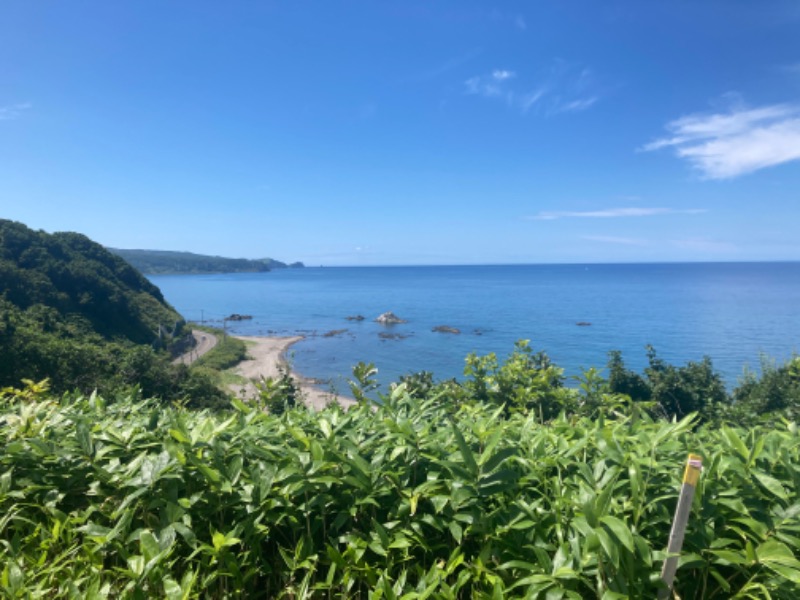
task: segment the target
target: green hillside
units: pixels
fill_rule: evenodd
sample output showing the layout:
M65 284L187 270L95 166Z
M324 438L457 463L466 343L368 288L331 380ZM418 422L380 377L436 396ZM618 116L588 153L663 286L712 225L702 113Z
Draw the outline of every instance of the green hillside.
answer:
M158 336L160 327L172 329L182 317L165 302L160 290L122 259L83 235L75 233L48 234L42 231L34 231L19 223L0 219L0 278L3 282L3 294L6 300L20 309L26 310L42 305L50 307L63 319L79 319L87 322L93 330L109 339L121 338L138 343L152 343Z
M23 378L38 381L48 378L56 392L75 390L90 392L96 389L108 392L135 385L148 394L165 398L181 396L181 391L194 377L185 370L175 369L169 363L170 355L163 349L183 334L183 319L164 299L159 289L125 261L86 237L76 233L49 233L32 230L20 223L0 219L0 382L0 386L17 386Z
M188 252L165 251L157 250L122 249L108 248L109 251L123 258L141 272L148 274L160 274L183 273L189 274L210 273L255 272L265 272L273 269L303 267L302 263L287 264L270 258L256 259L230 258L197 254Z

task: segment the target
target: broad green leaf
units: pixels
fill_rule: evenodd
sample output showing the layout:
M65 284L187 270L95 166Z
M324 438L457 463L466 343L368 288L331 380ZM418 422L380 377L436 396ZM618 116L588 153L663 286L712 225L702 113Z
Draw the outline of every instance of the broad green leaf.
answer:
M789 500L785 490L778 480L771 476L759 471L753 471L752 474L754 478L772 494L785 501Z
M451 421L451 427L461 454L465 465L468 470L474 477L478 472L478 467L473 453L469 447L454 421Z
M85 422L79 422L76 426L76 436L82 450L85 455L90 456L94 455L94 447L89 428Z
M155 537L152 532L145 530L140 533L139 539L140 543L140 550L146 561L150 561L157 555L160 553L161 549Z
M768 540L756 548L756 555L761 563L774 562L779 562L786 565L800 568L800 562L795 557L791 549L784 543L773 540Z
M619 552L616 541L602 528L597 528L595 531L602 548L607 556L611 561L614 566L618 568L620 559Z
M628 526L618 518L606 515L600 519L601 523L607 527L612 532L614 536L629 552L634 553L634 541L633 536Z
M724 425L722 429L723 434L731 448L735 450L744 461L747 462L749 458L750 453L743 441L739 437L734 430Z
M175 580L168 576L163 579L164 596L169 600L182 600L184 597L183 591L181 587Z
M231 535L226 535L220 532L215 532L212 536L212 542L213 546L216 551L220 551L222 548L235 545L240 543L242 541L240 539Z
M455 521L451 521L448 526L452 536L455 541L460 544L462 539L463 531L462 527L457 523Z
M135 555L128 558L127 561L128 567L136 576L140 576L144 571L146 561L144 556L139 555Z
M625 594L606 589L601 598L601 600L628 600L629 596Z

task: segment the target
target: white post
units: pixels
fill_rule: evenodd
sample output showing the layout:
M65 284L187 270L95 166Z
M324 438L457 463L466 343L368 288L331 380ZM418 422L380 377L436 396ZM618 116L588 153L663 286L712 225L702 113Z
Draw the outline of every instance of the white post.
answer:
M667 557L662 568L661 577L667 588L659 590L658 599L663 600L671 596L673 584L690 512L695 491L702 468L702 457L694 454L689 454L684 474L682 487L675 513L667 550Z

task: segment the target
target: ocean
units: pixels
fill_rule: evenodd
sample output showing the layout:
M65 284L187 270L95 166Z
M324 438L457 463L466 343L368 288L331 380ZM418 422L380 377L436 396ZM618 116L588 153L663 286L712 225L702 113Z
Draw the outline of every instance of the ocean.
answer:
M204 321L239 335L302 335L306 338L294 346L290 357L295 370L344 392L352 366L360 361L375 363L383 391L401 375L424 370L433 372L436 379L461 378L466 355L495 353L502 359L512 351L515 341L527 338L534 350L544 350L569 378L590 367L604 368L610 350L621 350L627 366L639 371L647 365L645 346L651 344L665 361L678 365L709 356L729 387L734 387L746 368L758 371L763 355L782 362L800 350L800 263L692 263L688 264L630 264L393 267L328 267L277 270L266 273L149 276L166 298L187 320ZM373 321L385 311L392 311L408 323L388 327ZM252 320L222 322L233 313L252 315ZM439 325L459 329L459 334L432 331ZM347 316L364 316L364 321L349 321Z

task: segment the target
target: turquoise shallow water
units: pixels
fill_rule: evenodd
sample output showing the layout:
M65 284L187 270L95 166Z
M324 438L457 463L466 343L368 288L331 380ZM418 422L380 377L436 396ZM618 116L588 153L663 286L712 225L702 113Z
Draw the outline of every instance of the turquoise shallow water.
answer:
M429 370L439 379L461 376L468 352L508 354L517 339L529 339L535 350L544 350L572 376L583 367L605 366L608 350L620 349L628 365L639 370L646 364L645 344L652 344L663 358L677 364L709 355L730 386L735 384L744 367L758 368L762 353L783 361L800 349L800 263L717 263L707 264L585 265L311 268L244 274L150 276L168 300L188 319L219 321L230 313L253 314L253 321L228 322L229 331L243 335L304 335L308 337L293 348L294 367L306 376L329 380L342 391L351 366L361 360L375 362L383 385L410 371ZM388 328L372 320L389 309L409 322ZM459 328L461 335L434 333L431 328L441 325ZM346 321L347 316L360 314L367 318L361 322ZM343 328L347 331L328 338L323 334ZM396 339L381 338L380 333L398 334Z

